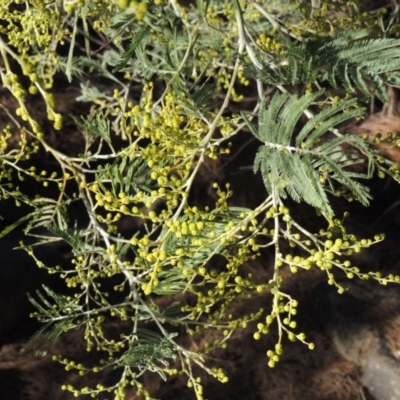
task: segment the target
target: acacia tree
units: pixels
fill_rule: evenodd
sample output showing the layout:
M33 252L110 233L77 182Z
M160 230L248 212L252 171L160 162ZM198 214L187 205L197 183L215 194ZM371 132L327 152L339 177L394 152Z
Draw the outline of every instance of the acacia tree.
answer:
M221 369L208 367L203 356L218 347L225 347L234 331L256 320L255 341L274 328L280 333L275 347L267 352L270 368L280 359L283 337L314 347L304 333L296 331L297 300L282 290L282 271L324 270L328 281L341 293L345 290L335 277L342 272L349 278L374 279L383 284L400 281L399 276L383 276L378 272L362 272L348 257L383 239L379 233L372 239L360 239L347 232L341 215L336 215L330 199L338 197L368 205L371 198L367 183L376 174L398 180L399 165L383 156L373 145L383 140L379 136L373 141L341 131L344 122L365 117L365 105L374 96L387 101L386 87L400 87L400 41L395 38L397 9L366 13L357 2L337 1L286 2L239 0L232 1L200 0L183 4L174 0L133 1L123 0L9 0L0 6L1 79L18 104L15 110L2 106L10 119L1 136L1 198L28 205L32 211L3 231L3 236L26 221L25 235L36 234L38 245L61 239L71 246L73 257L70 267L44 265L35 255L35 247L21 244L41 268L62 276L72 295L58 293L47 287L30 297L44 326L38 333L44 344L72 328L81 327L88 352L105 351L109 358L95 367L78 364L61 356L54 358L68 369L77 369L81 375L121 366L121 378L114 386L77 389L69 385L62 387L77 396L84 394L94 397L106 389L114 393L114 399L124 399L127 385L134 385L147 399L152 397L139 381L144 373L158 372L163 378L180 373L186 374L198 400L203 399L203 390L191 367L196 364L223 383L229 379ZM190 196L203 162L230 156L230 140L245 130L260 143L254 158L254 173L260 172L266 190L265 199L253 209L232 205L230 185L213 184L217 198L214 206L201 208L191 204ZM63 119L53 98L54 83L61 73L72 84L80 83L79 101L90 104L90 112L74 117L85 143L83 153L70 155L57 150L26 104L31 95L42 99L49 120L63 135ZM243 264L258 257L265 248L275 256L271 277L261 283L243 272ZM326 224L326 229L310 232L291 213L289 200L310 204ZM179 344L178 327L192 334L216 329L222 336L195 354ZM233 301L245 301L267 291L272 293L272 305L248 315L234 316L229 311ZM29 196L17 181L31 178L58 192L58 196ZM128 323L130 328L116 339L107 338L103 326L109 316ZM39 172L31 160L44 149L57 162L58 170ZM83 205L88 224L77 226L67 218L70 206L77 201ZM246 90L258 97L254 109L235 114L233 104L241 104ZM195 300L188 303L174 302L163 308L154 299L174 295L189 295ZM128 238L118 229L121 217L141 227ZM390 146L400 146L397 135L388 135L384 140ZM225 261L222 270L214 267L212 261L218 256ZM109 294L109 290L124 293L122 302ZM104 80L113 86L113 91L104 90ZM53 235L40 235L44 227ZM10 139L19 136L18 146ZM308 121L298 124L304 115Z

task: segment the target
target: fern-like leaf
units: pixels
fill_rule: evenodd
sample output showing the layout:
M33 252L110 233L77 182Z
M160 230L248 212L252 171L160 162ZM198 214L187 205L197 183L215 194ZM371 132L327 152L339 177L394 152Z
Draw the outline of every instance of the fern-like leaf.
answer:
M28 297L30 301L46 319L43 325L28 341L21 350L21 352L25 351L34 341L36 354L45 353L51 344L63 333L70 329L75 328L80 324L76 322L77 314L81 312L81 308L69 300L67 296L62 295L55 292L43 284L43 292L37 290L36 294L40 300L35 300L35 298L28 293ZM60 318L59 310L69 310L68 314Z
M315 93L310 93L300 97L286 93L274 95L267 110L260 109L258 129L245 118L250 130L263 144L257 152L254 163L254 172L261 171L264 184L269 194L276 190L280 197L284 198L288 195L296 201L305 201L322 212L327 218L332 217L333 213L327 195L328 188L322 183L327 180L331 189L336 182L345 187L364 205L368 204L370 196L366 187L355 179L369 178L373 171L373 155L362 139L351 135L342 135L321 143L320 139L324 133L346 120L362 115L365 110L356 107L356 100L346 100L335 105L325 107L320 113L306 123L297 135L293 134L301 116L307 108L323 94L323 89ZM343 144L351 145L368 158L368 173L354 173L348 168L360 162L365 162L360 157L343 152Z
M95 112L97 113L92 113L86 118L81 117L81 120L74 118L75 122L80 130L84 136L88 144L92 144L97 137L103 139L109 143L111 142L110 135L110 124L102 112Z
M132 162L128 162L128 157L123 157L125 158L118 159L112 164L107 164L104 166L99 166L96 176L96 181L103 190L105 192L109 190L104 184L104 182L110 182L111 187L111 191L117 197L121 192L126 193L132 193L132 189L136 192L143 191L150 193L154 186L154 182L150 176L151 171L147 167L147 163L145 160L138 158Z
M176 347L171 340L179 334L173 333L169 334L167 337L163 337L152 331L145 329L138 329L137 334L137 339L132 343L130 347L123 355L121 359L121 364L137 368L140 372L151 371L156 372L166 381L166 376L160 367L158 367L157 362L166 366L170 365L168 359L175 360L177 353Z
M263 68L257 73L264 82L277 85L327 81L336 89L338 78L348 93L353 93L358 90L367 96L377 93L379 97L386 101L387 97L383 85L388 84L399 87L399 79L392 78L400 68L400 40L389 38L370 38L370 32L365 30L356 32L342 32L335 37L326 37L299 43L285 42L287 53L274 63L264 62Z
M127 62L128 63L138 47L146 37L147 37L151 30L149 26L145 26L138 32L130 44L128 48L124 54L123 53L122 60L115 67L112 72L114 73L119 71L126 66Z

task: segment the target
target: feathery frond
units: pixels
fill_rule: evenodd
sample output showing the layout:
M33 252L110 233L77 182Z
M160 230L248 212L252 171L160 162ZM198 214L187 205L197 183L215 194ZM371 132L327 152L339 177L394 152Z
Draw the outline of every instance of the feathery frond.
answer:
M294 84L312 82L328 82L336 89L338 79L349 93L354 93L357 89L367 96L374 94L387 101L384 85L389 84L400 88L400 79L397 72L400 68L400 40L389 38L371 38L368 30L352 32L341 32L335 37L325 37L300 43L290 43L286 41L287 51L285 55L281 56L280 62L275 61L273 65L265 61L259 75L264 82L271 84Z
M171 340L179 334L175 333L171 333L167 337L163 337L152 331L145 329L137 329L137 339L132 343L130 347L123 355L121 359L121 364L127 366L136 367L141 373L148 370L156 372L165 380L166 380L165 372L157 365L157 362L165 366L169 365L168 359L175 360L177 354L176 347Z
M356 100L347 100L325 108L316 116L310 119L296 136L295 130L301 116L307 108L323 94L323 90L300 97L286 93L273 95L268 109L260 108L257 130L244 115L243 116L251 132L263 143L256 155L254 165L254 172L261 171L265 187L270 194L274 187L283 199L288 195L296 201L304 201L317 208L328 218L334 216L326 194L327 190L323 183L326 179L331 185L334 180L344 186L364 205L368 204L369 196L368 189L354 178L369 178L373 171L372 154L362 139L351 135L346 135L331 139L321 144L320 140L322 135L343 121L362 115L365 110L355 107ZM345 168L360 162L360 158L345 154L341 147L345 142L356 148L367 157L369 166L366 174L355 174Z
M45 318L45 321L43 325L28 341L21 350L21 352L25 351L34 341L36 354L45 352L54 341L63 333L70 329L75 328L80 325L76 320L76 315L74 314L81 312L81 308L78 306L66 296L56 293L48 287L44 285L42 285L44 293L39 290L36 291L39 300L35 300L29 293L28 297L30 301ZM60 309L64 312L68 310L68 315L66 315L62 318L60 318Z

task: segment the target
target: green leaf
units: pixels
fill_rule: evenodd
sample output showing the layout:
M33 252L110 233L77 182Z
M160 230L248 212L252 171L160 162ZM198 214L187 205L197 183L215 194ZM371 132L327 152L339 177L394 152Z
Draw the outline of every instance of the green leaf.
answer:
M148 35L149 34L151 29L149 26L145 26L138 32L130 44L126 52L123 54L122 59L115 67L112 71L112 73L118 72L119 71L126 66L126 64L130 61L132 56L135 52L138 47L142 42Z
M331 190L334 181L347 188L363 204L367 204L370 197L367 188L360 183L356 179L369 177L373 170L373 154L362 139L351 135L342 135L338 137L328 138L321 144L320 139L325 133L344 121L364 114L364 109L356 107L357 103L355 99L340 101L335 105L327 106L305 124L296 136L296 128L302 115L325 91L321 90L315 93L310 93L300 97L286 93L282 94L277 93L272 98L269 106L266 110L260 109L258 130L245 119L247 125L256 138L263 142L255 156L254 165L254 172L261 171L264 184L269 193L277 192L284 199L288 195L297 202L304 201L318 209L328 218L334 216L326 192ZM350 167L361 162L360 157L343 153L341 145L349 144L366 156L368 160L368 174L356 174L352 172ZM328 180L329 188L321 183L324 179Z
M87 118L81 117L81 121L74 117L75 122L82 133L87 140L90 145L94 140L98 137L102 138L109 143L111 143L110 132L110 121L104 116L103 112L95 111L97 113L91 112Z
M137 329L137 340L134 341L126 352L121 356L121 364L132 367L137 368L140 372L149 371L157 372L166 381L166 376L160 367L155 363L158 362L165 366L169 365L168 359L175 360L177 355L176 345L171 340L179 334L175 333L172 333L164 337L152 331L145 329Z
M47 225L47 229L55 234L60 237L72 247L72 251L76 254L76 253L80 253L91 248L91 246L87 244L81 239L81 235L77 232L71 229L64 228L60 228L54 224Z
M33 305L38 309L40 313L48 319L44 324L28 341L20 351L23 352L34 342L36 355L46 351L53 342L63 333L73 328L75 328L80 325L76 323L77 313L81 312L81 308L69 300L67 296L62 295L55 292L45 285L42 285L44 294L40 290L35 291L40 301L36 301L28 292L28 298ZM65 315L60 318L60 312L70 309L69 315Z
M261 80L268 84L281 85L286 84L313 83L320 84L326 81L336 88L338 78L348 93L355 93L357 89L367 96L377 93L382 100L387 100L386 93L383 89L384 84L393 84L393 76L400 68L400 39L386 38L374 38L371 32L364 30L362 31L350 31L342 32L334 37L329 36L303 42L285 42L287 53L281 57L281 61L271 65L267 62L263 62L263 68L258 74Z
M22 224L27 221L31 219L32 218L34 218L38 215L35 213L29 213L19 219L13 223L9 225L0 232L0 238L2 238L8 234Z

